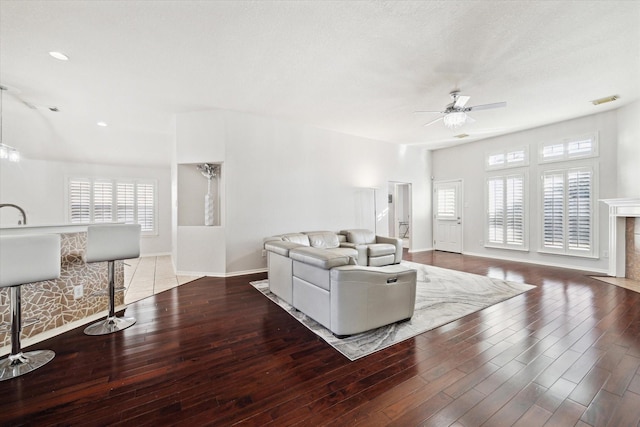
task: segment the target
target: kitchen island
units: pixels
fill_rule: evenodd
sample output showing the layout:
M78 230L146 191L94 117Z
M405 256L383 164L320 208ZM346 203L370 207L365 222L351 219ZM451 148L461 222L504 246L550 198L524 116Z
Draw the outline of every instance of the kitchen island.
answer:
M87 224L59 224L57 225L24 225L0 228L0 236L32 234L60 234L61 238L60 258L61 266L61 275L59 279L22 285L22 317L24 321L22 337L26 345L50 337L56 329L71 324L80 326L104 315L108 309L108 297L105 292L108 286L107 262L86 264L82 258L86 248ZM10 322L9 288L1 288L0 293L0 322ZM9 354L10 331L0 330L0 356ZM124 261L115 261L115 280L116 288L124 285ZM116 310L124 303L124 292L116 292ZM38 319L36 323L27 322L30 318ZM93 294L104 292L98 296Z

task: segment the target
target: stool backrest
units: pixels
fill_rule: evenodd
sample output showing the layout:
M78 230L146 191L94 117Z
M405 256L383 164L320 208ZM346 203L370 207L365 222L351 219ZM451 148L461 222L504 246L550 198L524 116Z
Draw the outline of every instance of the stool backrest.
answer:
M40 281L56 279L60 277L61 256L60 251L60 234L35 234L32 235L0 236L0 287L10 287Z
M87 235L86 249L84 258L86 262L97 262L118 260L136 258L140 256L140 242L141 226L138 224L102 224L88 226Z

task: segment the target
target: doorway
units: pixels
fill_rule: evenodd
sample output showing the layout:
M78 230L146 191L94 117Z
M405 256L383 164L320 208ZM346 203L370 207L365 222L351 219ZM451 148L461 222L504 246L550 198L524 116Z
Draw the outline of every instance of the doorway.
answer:
M434 249L444 251L458 253L462 253L462 228L463 224L461 204L462 204L462 181L460 180L434 182L434 195L433 204L434 220L433 225L434 245Z
M389 236L403 239L403 248L411 248L412 218L412 184L403 182L388 182L388 204Z

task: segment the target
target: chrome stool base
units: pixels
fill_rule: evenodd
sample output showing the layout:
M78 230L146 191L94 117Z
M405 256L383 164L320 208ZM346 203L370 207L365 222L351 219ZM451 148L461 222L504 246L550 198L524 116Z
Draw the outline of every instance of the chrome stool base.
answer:
M84 331L85 334L94 336L99 335L104 335L120 331L125 329L135 324L137 319L130 317L114 317L108 317L104 320L95 323L85 328Z
M55 357L55 353L50 350L37 350L28 352L11 355L7 358L0 360L0 381L12 379L35 370L48 363Z

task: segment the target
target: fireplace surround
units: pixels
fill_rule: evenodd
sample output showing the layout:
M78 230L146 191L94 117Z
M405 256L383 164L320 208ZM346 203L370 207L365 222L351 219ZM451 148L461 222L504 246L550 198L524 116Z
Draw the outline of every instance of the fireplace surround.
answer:
M640 280L640 261L635 255L640 252L638 248L639 241L638 232L640 228L636 223L640 221L640 199L622 198L617 199L606 199L600 200L609 206L609 262L608 275L614 277L627 277L627 270L631 279Z

